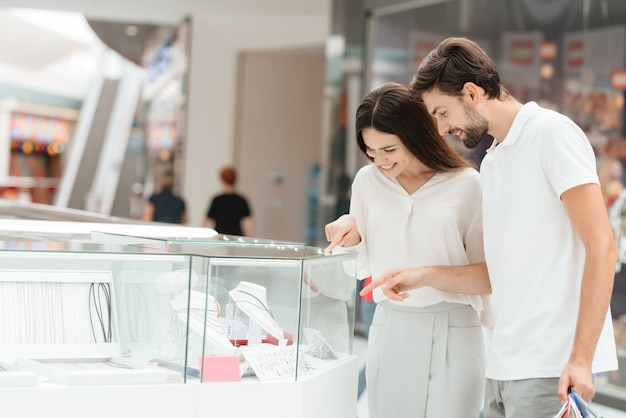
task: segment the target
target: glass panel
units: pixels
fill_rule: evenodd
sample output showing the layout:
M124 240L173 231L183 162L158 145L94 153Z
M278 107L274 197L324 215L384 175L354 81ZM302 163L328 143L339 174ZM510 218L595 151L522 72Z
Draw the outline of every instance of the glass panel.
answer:
M58 384L71 385L165 383L169 377L166 371L149 366L150 359L158 355L163 348L160 344L159 320L169 315L168 306L158 294L148 293L145 284L151 282L160 274L177 269L189 264L187 256L160 253L151 250L96 244L44 242L32 246L24 241L14 244L4 241L0 250L1 265L0 294L3 300L0 309L0 317L4 322L0 342L2 361L12 363L20 369L36 373ZM179 357L185 354L184 345L179 350Z
M189 292L181 290L187 299L182 301L184 306L189 306L187 364L190 369L200 368L199 374L204 376L203 363L209 357L239 356L240 370L244 379L272 380L281 378L296 379L301 375L321 369L352 354L352 344L356 280L356 253L328 256L324 256L320 248L283 245L249 245L235 246L205 245L194 243L154 243L140 246L180 254L192 254L195 272L206 271L191 278Z

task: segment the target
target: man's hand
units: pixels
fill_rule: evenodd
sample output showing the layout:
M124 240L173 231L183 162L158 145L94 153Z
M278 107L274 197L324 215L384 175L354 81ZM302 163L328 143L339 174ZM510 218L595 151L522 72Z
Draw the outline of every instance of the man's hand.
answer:
M384 294L391 300L402 301L409 296L407 290L415 289L426 285L426 279L432 267L415 267L417 268L393 269L389 270L374 280L360 291L360 295L363 296L369 293L379 286L382 289Z
M570 389L572 389L578 393L585 401L590 402L595 395L595 391L592 374L589 366L587 366L570 361L564 369L559 379L558 396L562 402L566 402Z
M409 295L406 291L426 286L447 292L481 295L491 294L491 287L485 262L459 266L427 266L407 268L391 269L387 271L361 290L360 295L365 295L379 286L389 299L399 301L406 299Z

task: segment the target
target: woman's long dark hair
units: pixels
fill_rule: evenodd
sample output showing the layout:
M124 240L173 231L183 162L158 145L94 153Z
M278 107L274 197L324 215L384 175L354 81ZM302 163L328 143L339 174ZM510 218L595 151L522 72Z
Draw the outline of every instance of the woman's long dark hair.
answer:
M407 87L398 83L388 82L369 92L362 100L357 110L356 117L356 137L358 145L367 158L373 161L367 154L362 132L366 128L373 128L380 132L396 135L412 154L428 167L437 171L449 171L472 166L470 162L464 159L438 132L434 118L429 114L423 103L411 99Z

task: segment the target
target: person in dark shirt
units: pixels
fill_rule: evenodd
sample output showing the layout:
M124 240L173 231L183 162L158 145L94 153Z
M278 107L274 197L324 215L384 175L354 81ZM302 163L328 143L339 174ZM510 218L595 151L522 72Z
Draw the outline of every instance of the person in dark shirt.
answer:
M185 224L188 222L186 210L186 205L184 200L173 192L174 180L173 171L167 170L161 175L160 182L160 191L151 195L145 207L142 219L146 221Z
M235 186L237 178L236 170L232 167L225 167L220 173L223 189L222 193L214 197L211 201L203 226L212 228L221 234L243 236L253 236L253 223L252 212L247 200L244 196L235 191Z

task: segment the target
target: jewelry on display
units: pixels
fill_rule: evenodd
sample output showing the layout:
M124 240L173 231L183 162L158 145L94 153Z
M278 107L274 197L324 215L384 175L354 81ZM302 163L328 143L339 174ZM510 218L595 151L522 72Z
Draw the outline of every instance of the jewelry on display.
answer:
M284 339L284 333L282 329L275 319L267 303L266 292L265 287L250 282L242 281L233 290L229 291L229 295L236 304L238 309L246 314L248 318L268 333L278 339Z

